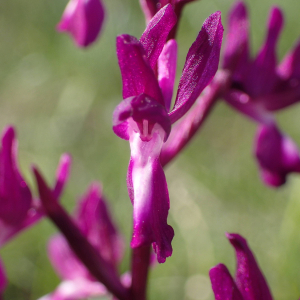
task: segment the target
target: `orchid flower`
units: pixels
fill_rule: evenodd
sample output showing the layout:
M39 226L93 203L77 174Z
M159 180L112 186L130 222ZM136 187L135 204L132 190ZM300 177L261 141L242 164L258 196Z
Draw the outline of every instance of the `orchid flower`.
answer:
M212 287L216 300L271 300L273 299L267 283L257 263L255 258L246 241L243 237L237 234L225 234L234 248L236 253L237 265L235 279L232 278L226 266L222 264L217 265L210 270L209 274L211 281Z
M101 0L70 0L64 12L61 20L57 26L57 30L61 32L67 32L72 36L74 41L78 47L86 47L93 43L97 38L101 30L103 24L104 18L104 7Z
M10 239L22 230L32 225L40 219L43 215L43 213L39 206L38 200L34 200L27 184L20 173L17 163L17 142L15 138L15 131L13 127L8 127L3 131L2 140L2 146L0 152L0 246L2 246ZM62 191L66 180L67 180L70 161L70 157L66 154L62 156L57 172L54 193L58 196Z
M255 151L261 170L262 177L265 183L272 186L279 186L285 182L287 174L291 172L300 172L299 165L299 156L298 151L294 145L292 152L290 147L284 147L286 137L277 130L277 142L271 138L272 134L277 126L274 119L273 112L284 108L300 100L300 44L298 43L294 49L283 60L278 66L277 64L276 51L277 41L283 26L283 15L280 9L276 7L271 8L266 39L264 44L254 59L251 58L249 52L249 24L246 7L243 2L237 2L229 15L228 33L224 53L223 68L232 72L232 85L228 92L224 94L224 99L233 107L262 125L264 132L269 131L268 139L264 138L259 129L257 143L255 147ZM262 153L263 148L269 149L273 148L274 154L270 154L270 152ZM280 162L275 160L271 161L271 157L275 158L277 154L282 157ZM282 160L288 161L288 167ZM269 163L264 163L262 160L266 161L267 158ZM267 141L271 142L267 145Z
M125 100L118 105L113 116L113 130L120 137L130 141L131 155L127 177L128 192L133 205L133 234L131 245L134 248L152 244L157 256L158 262L162 263L172 252L171 242L174 234L172 227L167 224L167 218L169 207L169 198L166 180L159 158L161 150L171 131L171 125L182 117L194 103L199 95L212 79L217 70L223 31L220 12L213 13L204 23L202 28L188 53L181 77L173 110L169 111L171 103L175 76L177 49L176 40L170 40L165 44L170 31L176 23L176 16L170 4L165 6L150 21L140 40L130 35L122 35L117 38L117 54L123 82L123 96Z
M112 264L116 268L123 255L123 240L116 228L111 218L103 195L101 186L95 182L89 187L88 191L79 204L76 213L75 220L81 231L87 238L92 245L97 249L104 259ZM107 294L107 290L104 285L96 280L77 257L70 247L66 239L61 235L57 235L51 238L48 247L48 251L51 262L57 272L63 280L54 292L41 298L41 300L75 300L85 298L102 296Z

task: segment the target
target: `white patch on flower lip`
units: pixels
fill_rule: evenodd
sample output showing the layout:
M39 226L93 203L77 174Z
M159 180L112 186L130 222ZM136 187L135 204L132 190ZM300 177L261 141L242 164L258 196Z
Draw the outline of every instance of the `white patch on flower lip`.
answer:
M155 184L155 180L153 172L153 163L159 159L160 154L163 144L163 139L165 132L159 124L155 124L152 131L152 138L148 141L142 141L139 133L132 130L130 136L131 157L133 161L132 179L134 191L134 209L133 213L134 223L134 228L138 227L142 224L148 226L144 223L149 221L149 215L151 212L153 189Z
M78 5L80 0L70 0L66 7L65 12L63 17L67 18L71 17L74 13Z

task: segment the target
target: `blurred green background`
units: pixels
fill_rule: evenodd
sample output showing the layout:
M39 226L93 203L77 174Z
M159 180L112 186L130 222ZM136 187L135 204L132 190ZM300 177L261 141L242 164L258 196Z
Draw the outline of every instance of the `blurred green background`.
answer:
M71 177L61 202L71 211L92 180L101 181L117 223L129 244L131 232L131 207L126 188L126 174L129 157L129 144L114 135L111 129L111 117L113 109L121 100L121 81L115 53L115 37L124 32L139 37L144 29L144 19L137 0L105 0L107 16L102 36L96 44L87 50L76 49L70 37L56 33L55 29L66 4L63 0L42 1L1 0L0 5L0 128L12 123L17 129L19 144L19 159L22 171L34 191L35 189L30 168L32 163L37 164L44 173L49 182L53 182L56 166L62 152L72 153L73 161ZM220 101L201 131L177 159L166 171L171 201L169 220L175 231L172 257L167 259L166 263L155 267L150 276L149 299L207 300L214 299L208 277L208 270L219 262L225 263L233 274L235 267L234 252L223 234L227 231L240 233L247 238L271 287L275 299L296 300L300 294L300 176L292 175L285 186L277 190L269 189L261 183L252 154L253 142L256 125ZM10 282L4 299L35 299L53 290L60 281L47 259L46 247L47 239L57 231L47 219L23 233L0 250ZM280 58L288 51L298 38L300 31L300 0L253 0L247 2L250 11L252 52L256 53L265 35L265 26L270 6L276 4L284 10L286 21L277 52ZM222 10L223 22L226 28L226 16L232 0L203 0L189 4L184 11L178 36L179 50L178 79L181 72L187 51L208 15L217 10ZM288 134L300 145L300 105L296 105L278 114L278 120L282 130ZM128 249L120 272L128 270L129 253Z

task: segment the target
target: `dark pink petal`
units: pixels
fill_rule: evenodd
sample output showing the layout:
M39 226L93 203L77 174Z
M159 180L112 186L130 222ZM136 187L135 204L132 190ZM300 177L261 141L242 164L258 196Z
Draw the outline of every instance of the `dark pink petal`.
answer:
M149 141L142 141L137 133L133 132L130 137L131 158L128 170L127 183L129 195L133 204L133 235L131 245L133 248L142 246L152 244L157 256L158 263L165 263L165 259L172 254L172 248L171 244L174 234L172 227L167 224L167 219L169 207L169 198L167 185L164 173L159 160L160 151L163 144L164 131L157 123L153 128L152 139Z
M101 0L70 0L63 14L62 18L60 22L57 26L57 30L62 32L66 32L70 34L73 38L75 43L80 47L86 47L95 41L99 34L102 27L103 22L104 18L104 8Z
M79 226L83 234L87 237L89 241L99 252L105 260L116 266L120 261L123 256L124 250L123 240L112 219L102 192L102 186L98 183L94 183L89 187L88 191L79 204L76 218Z
M165 133L165 140L166 140L171 130L171 124L167 113L164 107L158 103L158 102L144 94L135 97L131 97L126 99L119 104L116 108L113 114L113 129L116 134L120 137L124 139L129 139L129 133L132 127L128 122L133 121L134 130L139 132L142 139L146 139L151 138L151 133L154 125L158 124L164 129Z
M213 291L215 296L215 300L244 300L234 281L229 272L226 266L222 264L220 264L210 269L209 274L211 281Z
M146 23L149 23L152 17L156 14L157 10L157 5L159 1L160 0L140 0L140 5L144 13L146 19Z
M252 97L256 97L264 95L270 93L278 82L278 77L276 71L277 58L276 57L276 51L277 41L283 25L283 17L282 13L280 9L275 7L271 10L269 19L268 30L267 35L265 43L256 58L252 65L245 82L245 86L246 90Z
M178 91L174 107L170 114L172 124L184 115L194 103L199 95L212 79L216 72L218 67L220 51L223 34L223 27L221 21L221 12L216 12L206 19L195 41L189 50L180 80Z
M167 38L170 31L176 23L177 19L172 6L169 4L164 7L158 11L158 12L151 20L147 26L146 29L140 39L140 43L142 44L145 51L145 54L148 60L149 65L153 68L156 66L157 60L163 48Z
M293 78L295 78L300 79L300 41L298 41L296 45L292 51L286 55L278 67L278 72L281 77L286 80L293 80Z
M243 297L244 300L273 300L268 286L263 274L262 274L254 256L249 248L246 240L241 236L237 234L225 234L234 248L236 253L237 264L236 275L236 284Z
M3 294L6 288L7 284L6 273L5 275L4 267L0 259L0 298L2 298L2 294Z
M86 268L80 261L71 249L68 243L65 238L61 235L56 235L50 239L48 246L48 255L51 262L54 268L61 278L65 280L73 280L77 278L90 278L89 272Z
M292 172L300 172L300 161L299 150L293 141L288 137L282 134L275 125L261 125L258 130L257 137L256 136L255 154L259 164L261 171L262 178L267 185L277 187L285 183L287 175Z
M233 79L238 81L242 79L243 73L247 71L247 67L249 62L249 24L247 10L245 3L241 1L235 3L229 14L228 19L228 29L226 39L226 43L224 47L224 55L223 68L231 70L233 73Z
M60 160L56 173L56 181L54 189L54 193L56 198L59 198L63 191L65 185L69 177L71 162L71 156L68 154L63 154L60 159Z
M169 111L170 109L173 94L173 90L175 81L176 74L177 58L177 45L176 41L172 39L167 42L158 60L158 79L159 85L163 94L166 110Z
M17 226L23 222L26 217L32 201L31 193L26 183L19 172L17 164L17 144L15 138L15 133L13 127L9 127L4 130L2 138L2 146L0 154L0 220L10 226Z
M163 97L156 78L147 60L145 52L142 45L135 37L125 34L117 37L117 54L122 77L123 85L123 98L125 99L129 97L136 96L142 94L146 94L154 99L162 105L164 105Z

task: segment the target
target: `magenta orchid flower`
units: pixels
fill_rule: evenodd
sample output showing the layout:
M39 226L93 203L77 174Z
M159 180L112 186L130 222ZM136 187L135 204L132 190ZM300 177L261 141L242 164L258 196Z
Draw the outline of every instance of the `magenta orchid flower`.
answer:
M104 259L116 268L122 257L124 248L123 240L112 220L103 195L101 186L95 182L89 188L87 193L79 204L76 213L75 220L82 233L101 255ZM50 241L48 247L48 252L52 265L63 280L54 292L41 298L41 300L74 300L86 298L103 296L107 294L107 290L104 285L95 279L77 257L70 247L66 239L61 235L55 235Z
M273 299L267 283L257 263L255 258L246 241L243 237L237 234L225 234L234 248L236 253L237 265L235 279L232 278L226 266L222 264L217 265L210 270L209 274L211 281L212 287L216 300L271 300Z
M104 18L104 7L101 0L70 0L64 12L61 20L57 26L57 30L61 32L66 32L70 34L78 47L86 47L93 43L97 38L101 30L103 24Z
M223 31L220 12L214 13L207 19L187 55L186 61L179 84L177 95L173 109L169 110L171 102L175 77L177 49L176 40L171 40L166 43L168 35L176 22L176 16L170 4L165 6L152 18L140 40L128 35L122 35L117 38L117 53L123 81L123 96L125 100L118 105L113 116L113 130L120 137L129 141L131 150L131 157L128 170L127 183L130 198L133 204L133 235L131 244L133 248L152 244L157 256L158 262L162 263L172 252L171 242L174 234L172 227L167 224L167 219L169 207L169 198L166 180L160 161L161 150L171 131L171 125L182 117L194 103L199 95L212 79L217 70Z
M3 131L2 142L2 146L0 152L0 247L22 230L32 225L40 219L44 215L39 205L39 201L33 199L29 188L22 176L17 165L17 142L15 138L15 132L13 127L8 127ZM54 192L57 196L61 193L68 176L68 171L70 163L70 157L66 154L62 156L57 172L57 177Z
M267 130L272 133L277 126L273 114L273 112L284 108L300 100L300 44L296 45L295 49L284 58L281 64L277 65L276 51L277 41L283 26L283 15L280 9L276 7L271 8L266 39L264 44L255 59L251 58L249 52L249 23L247 13L247 8L243 2L237 2L230 13L229 18L227 41L225 46L224 55L223 68L232 72L232 85L228 92L224 95L224 99L233 107L262 125ZM267 138L257 138L256 153L261 170L262 177L265 183L271 186L279 186L285 182L287 174L291 172L299 172L299 165L298 161L294 159L297 151L295 145L290 153L290 147L281 147L285 138L282 134L280 143L277 136L277 142L270 137L275 135L270 133ZM273 148L274 154L267 153L263 154L262 152L264 148L269 149ZM271 157L275 159L276 155L282 156L280 162L275 160L271 161ZM288 161L287 165L281 160ZM267 141L271 143L266 146Z
M0 300L4 299L3 298L3 294L6 288L7 284L6 273L5 275L4 266L2 264L1 259L0 261Z

